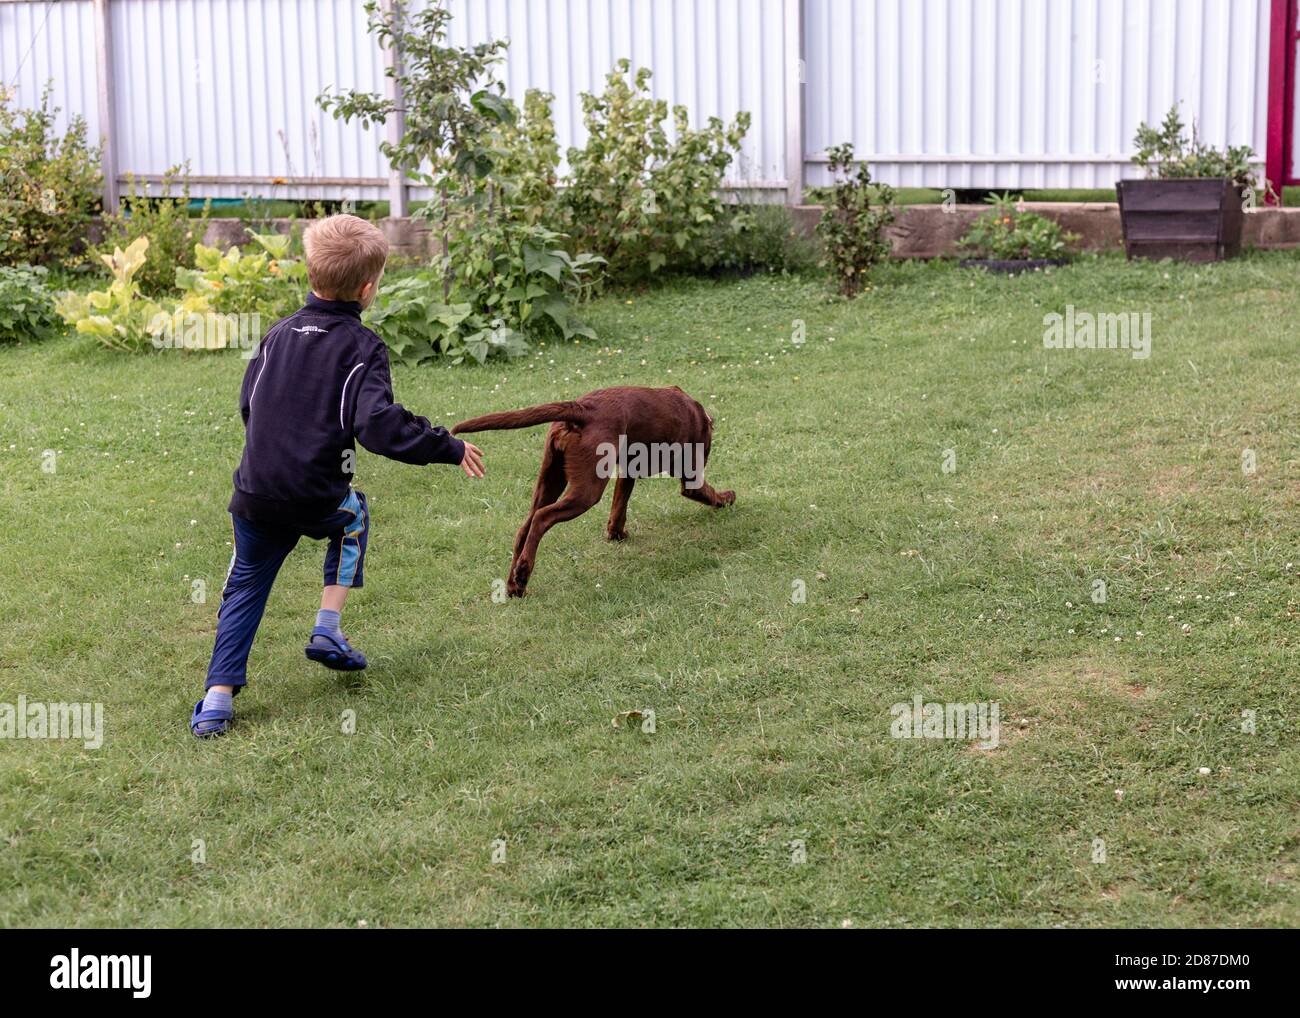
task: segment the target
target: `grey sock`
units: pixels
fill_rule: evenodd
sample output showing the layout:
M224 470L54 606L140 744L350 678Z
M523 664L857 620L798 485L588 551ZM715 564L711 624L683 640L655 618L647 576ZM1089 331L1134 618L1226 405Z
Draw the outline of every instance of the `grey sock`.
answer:
M232 711L232 694L214 689L210 689L206 693L203 702L204 710L216 710L227 712Z

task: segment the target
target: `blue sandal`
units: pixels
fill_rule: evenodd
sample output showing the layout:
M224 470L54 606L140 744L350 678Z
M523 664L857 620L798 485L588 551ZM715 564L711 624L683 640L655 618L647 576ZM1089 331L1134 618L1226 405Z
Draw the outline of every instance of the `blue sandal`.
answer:
M323 627L318 626L313 628L309 643L305 648L306 657L334 670L347 671L363 670L367 667L366 657L359 651L352 647L341 633L336 634Z
M233 710L204 709L204 701L200 700L195 706L192 717L189 723L192 733L199 738L209 738L228 733L233 719Z

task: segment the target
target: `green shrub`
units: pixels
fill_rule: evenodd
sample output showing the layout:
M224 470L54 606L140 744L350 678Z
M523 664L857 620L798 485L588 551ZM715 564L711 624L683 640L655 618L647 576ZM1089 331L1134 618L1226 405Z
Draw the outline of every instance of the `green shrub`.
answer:
M820 261L819 246L815 239L798 232L790 210L783 205L753 205L727 206L720 220L716 223L700 259L700 269L710 272L750 274L758 272L800 273L814 269Z
M552 113L553 95L531 88L526 92L523 109L513 123L503 122L494 129L490 142L495 154L493 175L511 182L513 192L512 201L520 210L521 218L528 222L554 226L560 222L558 206L558 171L560 155Z
M143 292L160 296L174 286L176 267L193 267L195 246L203 240L212 206L207 201L200 216L191 218L188 214L189 188L187 175L181 175L180 167L172 167L164 175L158 198L140 191L134 178L129 179L130 194L125 198L118 213L105 217L105 243L100 253L111 253L115 247L127 248L138 237L145 236L150 239L148 259L137 278ZM179 176L181 196L173 198L172 192Z
M1255 154L1250 146L1230 146L1220 151L1200 142L1194 123L1189 141L1185 134L1176 102L1168 111L1159 129L1144 122L1139 125L1135 138L1136 152L1131 161L1146 170L1149 176L1160 178L1203 178L1228 177L1240 186L1252 188L1256 187L1256 177L1249 163Z
M69 266L85 261L84 238L89 220L100 204L99 147L91 147L87 141L84 118L74 116L61 139L54 134L54 122L59 110L51 105L48 85L37 109L17 109L12 106L12 94L0 86L0 178L4 189L0 199L0 264L61 262Z
M529 348L522 335L497 320L491 320L476 312L469 302L449 304L441 300L441 281L430 272L405 277L382 287L374 304L366 311L365 320L384 340L394 360L415 366L443 355L458 364L469 357L481 364L493 353L520 357Z
M575 305L588 298L602 271L603 259L589 253L569 254L565 236L544 224L555 219L557 149L550 120L549 95L530 91L522 117L507 99L502 123L491 133L489 146L494 168L491 175L446 176L442 181L441 225L446 249L441 263L443 283L432 326L453 316L445 308L465 306L470 311L445 333L426 337L430 349L461 361L466 354L480 360L497 351L509 355L526 349L527 342L595 335L578 318ZM417 360L427 359L427 350L417 345Z
M749 113L739 113L731 126L712 116L703 129L691 130L685 106L672 107L674 134L672 141L663 124L669 113L667 102L650 98L650 69L638 69L629 82L630 62L623 58L606 77L606 90L598 95L581 93L587 139L585 146L568 150L570 176L562 197L567 229L577 250L590 250L607 259L611 275L624 280L638 279L665 269L694 267L724 209L716 192L750 125Z
M894 220L894 190L886 184L873 184L866 163L858 164L854 172L853 144L845 143L828 149L830 171L836 176L816 231L825 249L825 262L830 268L832 278L841 296L854 297L867 285L871 269L890 254L891 242L884 231Z
M454 281L449 294L456 301L470 304L474 310L524 334L530 340L554 338L569 339L579 334L594 338L594 333L579 321L574 305L588 297L604 261L588 252L572 257L564 247L564 236L538 223L530 223L526 205L521 204L511 179L498 177L471 200L460 202L451 216L445 263Z
M1019 199L1005 193L1001 195L991 195L984 200L993 207L971 224L957 245L970 258L1006 260L1062 259L1069 255L1068 247L1079 239L1077 235L1066 232L1058 223L1041 215L1019 209Z
M48 274L46 268L21 265L16 267L0 266L0 344L12 344L46 339L56 331L59 320L54 308L53 297L47 283Z

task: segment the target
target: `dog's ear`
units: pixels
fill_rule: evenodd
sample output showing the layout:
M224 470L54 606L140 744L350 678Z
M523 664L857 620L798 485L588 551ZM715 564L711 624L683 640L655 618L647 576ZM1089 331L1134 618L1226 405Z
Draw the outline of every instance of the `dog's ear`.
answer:
M710 429L712 429L714 425L714 417L706 412L706 417L708 421Z

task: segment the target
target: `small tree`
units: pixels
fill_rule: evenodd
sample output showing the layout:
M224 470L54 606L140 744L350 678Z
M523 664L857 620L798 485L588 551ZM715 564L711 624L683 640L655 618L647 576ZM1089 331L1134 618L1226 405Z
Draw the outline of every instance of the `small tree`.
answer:
M402 137L395 144L385 139L379 146L393 167L439 191L440 201L417 210L416 218L440 218L444 252L449 246L448 222L455 193L463 188L474 189L468 181L485 178L492 168L490 132L499 125L514 124L516 109L503 95L503 86L492 78L492 69L502 58L507 42L493 41L462 48L447 43L447 28L452 13L440 4L430 3L412 15L405 0L394 0L382 7L374 0L365 3L369 33L376 37L381 49L394 51L397 57L384 72L396 82L399 99L353 89L322 93L317 99L318 105L337 119L360 121L367 128L402 113L405 119ZM449 267L444 275L444 296L450 296L452 281ZM433 172L423 172L427 163Z
M446 43L450 10L433 2L411 15L406 0L396 0L382 7L374 0L365 3L369 33L375 36L381 49L395 51L398 58L384 73L397 83L400 101L378 94L350 89L320 94L316 100L322 109L346 121L357 119L367 128L401 112L405 117L404 134L396 144L385 140L379 146L393 166L416 175L427 160L436 168L450 166L457 172L482 177L491 169L491 160L482 139L495 124L514 121L513 107L503 98L503 86L492 79L492 67L501 61L507 42L497 40L463 48Z
M853 298L865 287L872 268L889 254L892 246L884 230L895 220L893 188L886 184L873 184L866 163L858 164L854 172L853 144L845 143L828 149L830 170L836 179L816 230L824 245L832 277L841 296Z

